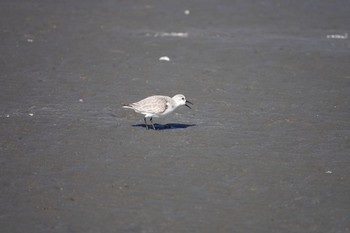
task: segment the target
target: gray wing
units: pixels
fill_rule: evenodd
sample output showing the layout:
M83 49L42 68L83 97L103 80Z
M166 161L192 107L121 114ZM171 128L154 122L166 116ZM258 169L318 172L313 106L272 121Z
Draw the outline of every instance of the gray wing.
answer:
M146 112L159 113L163 113L168 107L167 102L168 104L168 100L162 96L152 96L147 98L146 98L138 102L131 104L133 108L137 109L139 111Z

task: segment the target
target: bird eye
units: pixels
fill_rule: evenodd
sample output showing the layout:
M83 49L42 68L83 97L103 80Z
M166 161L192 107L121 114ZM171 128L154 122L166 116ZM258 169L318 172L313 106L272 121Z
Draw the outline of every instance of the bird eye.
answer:
M183 100L184 100L183 96L182 99Z

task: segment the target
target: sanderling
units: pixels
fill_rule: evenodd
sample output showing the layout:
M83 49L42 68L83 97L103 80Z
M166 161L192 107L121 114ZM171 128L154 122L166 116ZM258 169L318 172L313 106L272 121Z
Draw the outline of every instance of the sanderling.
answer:
M146 118L150 116L150 121L154 130L156 130L151 117L160 117L168 114L174 111L178 107L184 105L191 108L188 104L192 104L191 102L186 100L185 96L181 94L178 94L173 97L163 96L159 95L151 96L134 103L128 104L124 104L123 107L132 109L136 112L145 115L144 120L147 130L148 128Z

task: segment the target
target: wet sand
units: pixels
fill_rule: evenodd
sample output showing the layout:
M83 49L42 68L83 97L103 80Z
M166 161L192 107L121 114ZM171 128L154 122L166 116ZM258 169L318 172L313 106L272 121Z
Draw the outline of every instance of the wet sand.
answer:
M350 39L350 2L344 1L203 1L31 1L1 1L0 6L1 31L0 58L1 77L0 94L0 175L0 231L5 232L194 232L350 232L350 220L350 162ZM167 117L153 120L161 130L146 130L142 116L121 107L122 103L129 103L154 94L173 95L183 93L194 105L192 110L183 107ZM162 56L168 56L171 61L159 61Z

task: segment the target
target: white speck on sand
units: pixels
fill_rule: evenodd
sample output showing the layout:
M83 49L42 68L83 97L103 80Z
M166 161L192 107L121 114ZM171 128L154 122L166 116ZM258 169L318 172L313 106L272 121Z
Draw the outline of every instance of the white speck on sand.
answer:
M159 61L170 61L170 58L166 56L163 56L159 58Z
M188 37L188 33L186 32L158 32L154 34L154 37L177 37L186 38Z

